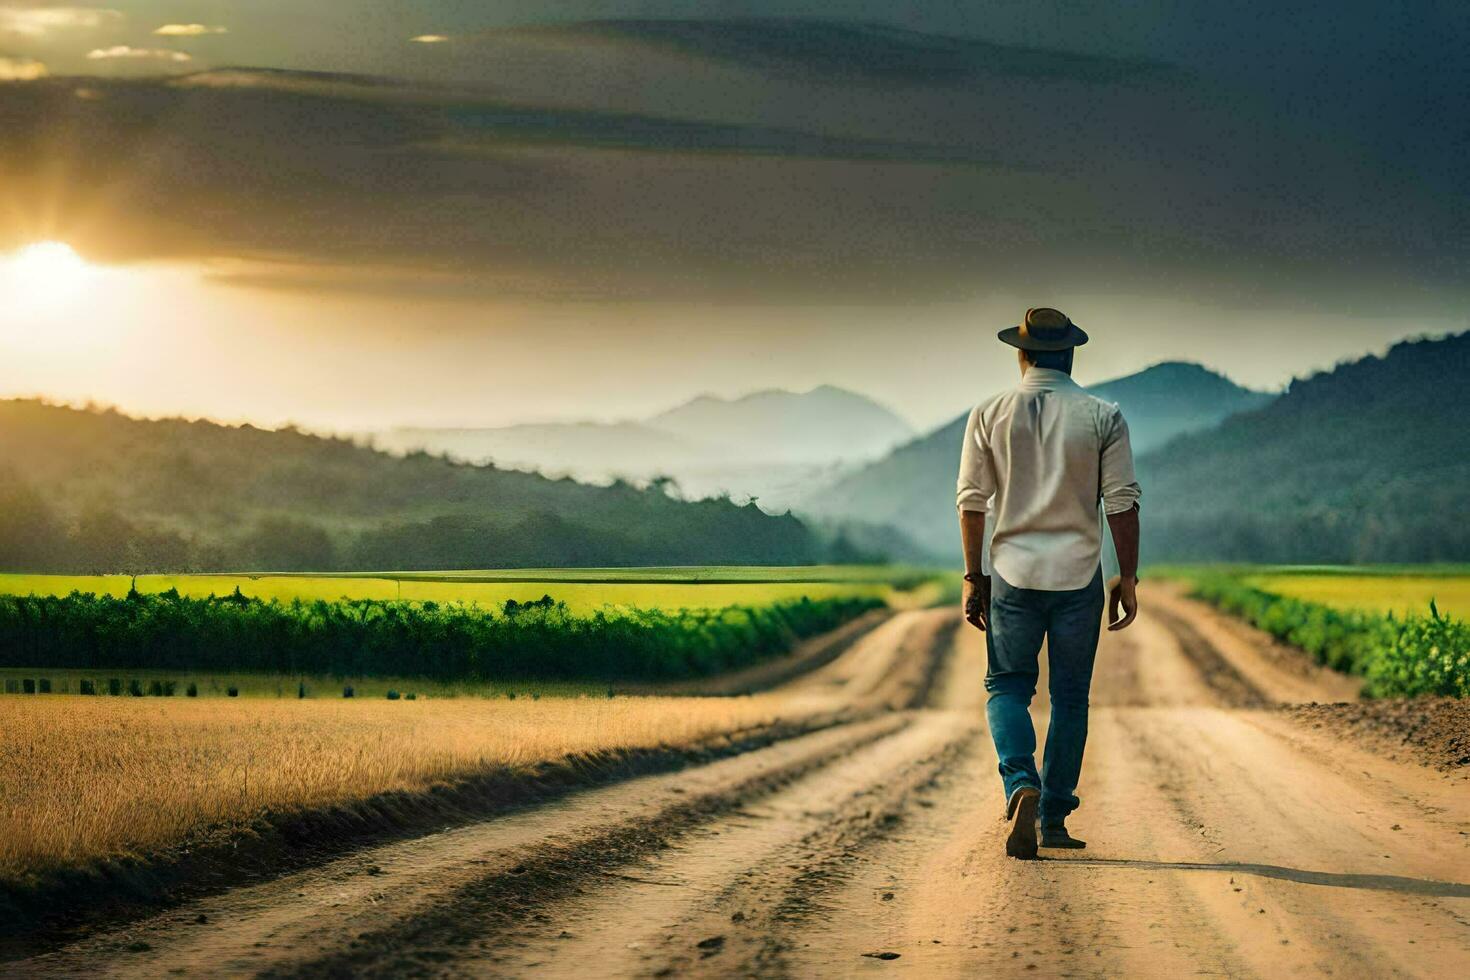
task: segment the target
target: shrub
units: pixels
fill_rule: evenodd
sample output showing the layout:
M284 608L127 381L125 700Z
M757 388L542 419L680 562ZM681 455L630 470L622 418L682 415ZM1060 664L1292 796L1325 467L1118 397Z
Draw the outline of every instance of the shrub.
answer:
M715 609L677 610L609 609L578 617L549 597L526 603L508 603L497 612L463 604L420 605L394 601L264 601L237 594L219 598L187 598L172 591L156 595L131 594L124 598L75 593L64 597L0 595L0 665L87 669L116 668L168 671L260 672L281 675L321 674L342 677L419 677L444 682L520 678L620 680L657 680L704 676L739 667L785 652L799 639L829 630L882 603L871 597L842 597Z
M1393 628L1386 631L1385 644L1367 666L1368 692L1375 697L1402 693L1425 693L1470 698L1470 624L1441 615L1432 601L1429 617L1413 617L1400 621L1388 620Z

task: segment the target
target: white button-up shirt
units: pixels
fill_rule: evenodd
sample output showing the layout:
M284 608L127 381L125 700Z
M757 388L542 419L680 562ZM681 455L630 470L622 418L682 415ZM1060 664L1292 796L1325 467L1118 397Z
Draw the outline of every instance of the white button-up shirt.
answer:
M972 410L966 428L957 487L958 510L987 513L991 531L990 566L1010 586L1058 592L1086 587L1100 566L1102 536L1099 501L1108 515L1132 509L1142 495L1135 476L1127 425L1118 407L1088 393L1065 372L1029 367L1016 387L995 395Z

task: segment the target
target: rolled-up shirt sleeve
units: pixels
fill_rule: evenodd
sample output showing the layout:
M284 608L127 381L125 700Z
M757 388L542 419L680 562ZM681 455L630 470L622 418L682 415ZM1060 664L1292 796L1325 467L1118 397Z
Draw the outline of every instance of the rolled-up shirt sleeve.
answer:
M1138 504L1141 498L1141 489L1136 479L1128 427L1121 411L1114 407L1103 443L1100 464L1100 490L1105 513L1110 515L1125 512Z
M987 511L996 486L992 457L985 440L985 434L980 422L981 411L978 406L971 413L966 425L957 484L957 510L983 513Z

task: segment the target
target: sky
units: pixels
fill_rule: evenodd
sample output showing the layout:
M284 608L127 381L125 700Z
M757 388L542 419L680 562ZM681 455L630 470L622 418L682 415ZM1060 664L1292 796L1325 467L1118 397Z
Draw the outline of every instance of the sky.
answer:
M100 401L146 415L179 414L343 430L643 416L698 394L835 384L877 397L921 428L940 424L1014 376L1014 357L993 338L1029 306L1058 305L1094 335L1076 367L1084 382L1120 376L1162 359L1193 359L1267 389L1407 336L1466 330L1470 278L1469 12L1462 2L1241 4L1178 0L1133 4L982 2L514 2L335 0L331 3L0 0L0 394Z

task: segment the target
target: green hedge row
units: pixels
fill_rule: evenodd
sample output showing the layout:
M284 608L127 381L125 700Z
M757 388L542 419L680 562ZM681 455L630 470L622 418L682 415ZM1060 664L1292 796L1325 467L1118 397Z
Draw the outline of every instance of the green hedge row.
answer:
M192 599L173 592L117 598L76 592L64 597L0 596L0 666L47 668L96 668L323 674L345 677L402 676L442 681L520 679L660 680L705 676L741 667L786 652L799 640L831 629L883 603L872 597L828 598L709 610L610 610L577 617L549 596L531 603L509 602L494 612L473 605L376 601L265 601L240 595Z
M1194 595L1248 621L1286 643L1310 653L1320 664L1365 677L1365 694L1376 697L1431 695L1470 697L1470 624L1441 614L1431 601L1428 615L1402 617L1336 608L1266 592L1222 574L1194 579Z

